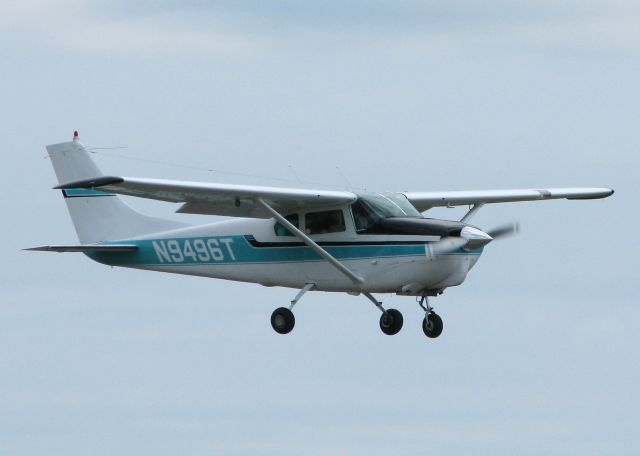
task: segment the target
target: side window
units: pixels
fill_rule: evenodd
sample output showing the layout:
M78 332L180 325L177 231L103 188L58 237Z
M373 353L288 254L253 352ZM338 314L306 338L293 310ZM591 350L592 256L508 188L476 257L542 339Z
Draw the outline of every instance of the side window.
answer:
M295 236L291 232L278 222L274 224L274 229L276 236ZM285 217L285 218L297 228L299 228L299 218L298 214L291 214Z
M339 232L345 231L345 222L342 210L333 210L331 211L327 211L307 213L305 218L306 234L317 234Z
M370 211L363 205L361 201L357 201L351 205L351 208L354 221L356 232L363 232L369 228L374 222L372 219Z

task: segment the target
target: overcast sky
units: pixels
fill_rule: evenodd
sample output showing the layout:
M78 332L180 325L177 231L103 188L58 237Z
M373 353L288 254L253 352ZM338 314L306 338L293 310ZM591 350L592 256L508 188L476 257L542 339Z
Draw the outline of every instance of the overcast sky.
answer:
M637 257L640 92L640 5L634 1L375 1L275 2L139 1L27 0L0 3L0 112L3 226L0 317L0 454L20 455L206 454L343 455L419 454L628 455L640 453ZM291 301L296 290L104 267L80 255L22 252L23 247L78 242L43 146L70 139L76 129L85 145L99 148L94 158L106 173L237 183L379 190L438 190L560 186L610 186L617 191L611 199L494 205L483 208L473 221L485 230L518 219L522 234L489 246L466 282L432 301L446 326L440 339L427 340L419 327L423 316L412 297L379 296L388 305L402 310L406 323L398 336L384 336L378 328L379 312L363 297L310 292L296 307L296 329L286 337L275 334L268 321L272 310ZM174 205L130 200L134 207L155 215L198 222L209 218L174 214ZM430 215L459 219L462 209L441 209Z

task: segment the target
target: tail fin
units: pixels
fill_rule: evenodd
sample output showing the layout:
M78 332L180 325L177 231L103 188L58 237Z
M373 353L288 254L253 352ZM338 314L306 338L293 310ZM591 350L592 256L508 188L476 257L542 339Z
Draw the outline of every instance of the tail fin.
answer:
M62 191L79 239L82 244L86 244L112 240L125 239L151 233L180 228L187 225L174 221L150 217L141 214L129 207L115 194L85 189L67 189ZM46 147L58 179L59 184L103 176L86 150L78 141L76 132L73 141L50 145Z

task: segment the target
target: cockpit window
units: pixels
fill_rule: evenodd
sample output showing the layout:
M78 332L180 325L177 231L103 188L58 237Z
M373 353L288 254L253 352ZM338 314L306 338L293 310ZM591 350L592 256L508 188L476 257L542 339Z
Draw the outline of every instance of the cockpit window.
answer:
M406 217L422 217L421 213L412 205L404 194L400 193L384 193L380 195L382 196L400 208Z
M404 195L395 193L379 194L368 194L360 195L357 201L351 206L356 232L363 232L369 229L377 222L382 219L390 217L421 217L421 214L412 206Z
M307 213L305 217L305 230L307 234L318 234L340 232L345 231L345 222L342 210L332 210L330 211L326 211Z
M290 231L278 222L274 224L274 229L276 236L295 236ZM285 217L285 218L297 228L299 228L299 218L298 214L291 214Z

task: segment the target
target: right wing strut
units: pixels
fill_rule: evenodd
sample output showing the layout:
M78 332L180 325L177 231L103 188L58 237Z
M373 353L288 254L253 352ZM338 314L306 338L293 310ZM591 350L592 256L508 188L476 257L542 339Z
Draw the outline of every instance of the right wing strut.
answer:
M256 198L256 202L259 204L287 229L333 266L355 283L359 285L363 283L364 279L354 273L305 234L291 223L277 211L274 209L261 198Z

